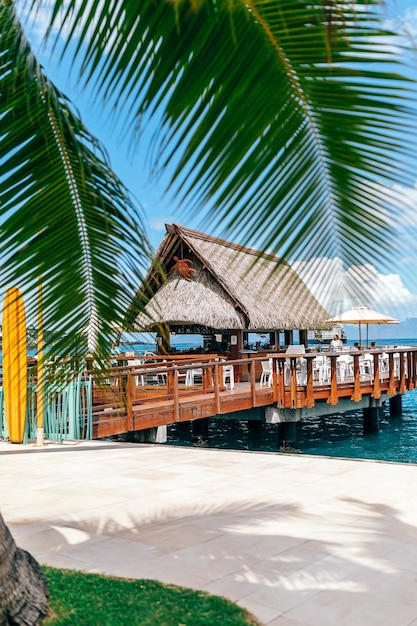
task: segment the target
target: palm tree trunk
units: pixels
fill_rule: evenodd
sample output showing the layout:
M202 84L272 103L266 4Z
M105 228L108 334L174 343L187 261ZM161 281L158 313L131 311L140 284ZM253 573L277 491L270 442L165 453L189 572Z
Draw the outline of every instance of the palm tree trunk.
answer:
M36 560L26 551L17 547L11 534L0 514L0 624L30 626L38 624L48 611L48 589L46 580Z

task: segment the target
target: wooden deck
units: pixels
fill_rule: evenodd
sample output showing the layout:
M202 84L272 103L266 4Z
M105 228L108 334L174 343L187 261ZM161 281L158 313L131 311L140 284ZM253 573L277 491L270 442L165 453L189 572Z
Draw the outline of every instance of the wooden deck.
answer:
M259 407L274 406L285 409L316 408L321 403L334 406L337 412L337 405L342 398L352 402L352 408L365 397L376 399L403 393L417 386L417 348L407 348L371 351L371 369L363 370L363 353L352 353L353 361L350 367L350 373L341 376L339 353L328 353L328 381L319 380L316 354L297 355L271 354L273 375L271 387L260 385L261 362L265 357L222 362L213 356L200 361L197 356L192 364L189 359L144 364L139 366L123 366L112 369L103 381L95 380L93 395L93 438L101 438L164 425L238 412ZM224 381L223 368L232 365L234 369L235 384L232 390ZM185 385L189 369L199 374L193 385ZM303 364L300 371L300 358Z

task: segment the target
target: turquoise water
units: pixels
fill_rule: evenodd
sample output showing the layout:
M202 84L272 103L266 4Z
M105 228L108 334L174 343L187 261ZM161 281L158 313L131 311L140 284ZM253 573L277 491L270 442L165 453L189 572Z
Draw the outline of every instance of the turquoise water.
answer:
M148 344L120 344L121 351L126 352L133 351L139 355L144 354L144 352L157 352L157 345L154 343L150 343ZM187 350L197 348L199 348L199 345L194 343L177 343L172 345L172 347L175 347L178 351L183 350Z
M368 459L397 462L417 463L417 389L403 395L403 412L401 417L390 417L388 404L384 408L377 433L363 435L363 415L361 410L304 420L297 424L297 442L291 452L333 457ZM267 424L251 427L248 422L231 419L213 419L209 420L208 437L203 444L213 448L278 452L278 425ZM169 428L169 443L173 445L193 445L200 439L191 431L178 433L175 424Z
M401 417L390 417L388 402L385 407L380 420L379 432L363 435L363 418L362 411L354 411L320 418L305 420L298 427L298 433L297 447L301 453L338 457L370 459L398 462L417 463L417 389L403 395L402 400L403 412Z
M384 406L380 420L378 433L363 435L363 418L362 409L322 417L303 420L297 424L297 441L292 453L307 454L344 458L352 458L411 463L417 463L417 389L402 395L402 416L393 418L389 414L389 403ZM260 427L236 420L211 418L209 422L208 437L204 437L204 445L213 448L278 452L278 425L264 424ZM169 445L201 445L201 437L184 427L180 433L174 424L169 430ZM382 340L377 344L382 346L407 345L417 345L417 339L408 339Z

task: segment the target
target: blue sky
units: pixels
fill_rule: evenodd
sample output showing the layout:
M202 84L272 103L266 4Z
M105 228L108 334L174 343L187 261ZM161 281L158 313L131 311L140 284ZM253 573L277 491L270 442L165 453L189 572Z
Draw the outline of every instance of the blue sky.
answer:
M194 218L185 217L184 209L168 196L162 195L168 179L163 177L157 180L151 174L147 150L154 128L149 125L141 139L142 148L138 150L129 145L130 138L108 113L104 113L99 102L94 102L94 94L82 92L76 82L76 74L68 72L68 67L57 62L48 51L42 50L40 43L47 15L41 13L32 27L26 30L35 52L53 81L73 102L80 112L83 120L89 131L101 141L109 154L112 167L143 208L150 242L156 248L165 234L164 224L176 222L215 235L220 234L212 231L202 208L199 216ZM311 289L331 314L358 304L365 304L402 320L408 317L417 317L417 272L409 270L415 265L417 258L417 233L405 229L398 233L398 244L401 248L397 263L387 272L373 266L368 267L369 280L374 298L372 302L352 302L336 294L329 294L315 279L317 272L311 271L311 264L298 263L297 267ZM388 0L386 11L387 24L394 27L397 32L404 28L407 32L407 46L417 39L417 4L409 0ZM320 259L327 269L326 273L341 272L340 262L336 259ZM412 207L417 205L417 186L413 189L406 190ZM353 270L344 273L343 281L355 280ZM417 66L417 53L410 56L413 74ZM414 216L410 214L404 223L411 223Z

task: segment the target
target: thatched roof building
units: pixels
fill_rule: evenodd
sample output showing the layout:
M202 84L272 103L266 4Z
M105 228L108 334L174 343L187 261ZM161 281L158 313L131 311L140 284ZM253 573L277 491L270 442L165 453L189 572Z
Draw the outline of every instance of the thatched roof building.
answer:
M146 314L140 314L136 320L137 330L151 330L157 323L166 323L174 330L174 326L189 325L220 329L243 329L251 331L274 329L288 330L299 329L312 329L320 327L329 316L289 264L275 257L247 248L175 224L166 226L167 232L156 253L155 260L147 275L146 284L152 296L146 306ZM181 274L182 266L192 269L188 277ZM178 264L182 260L189 260L182 264Z

